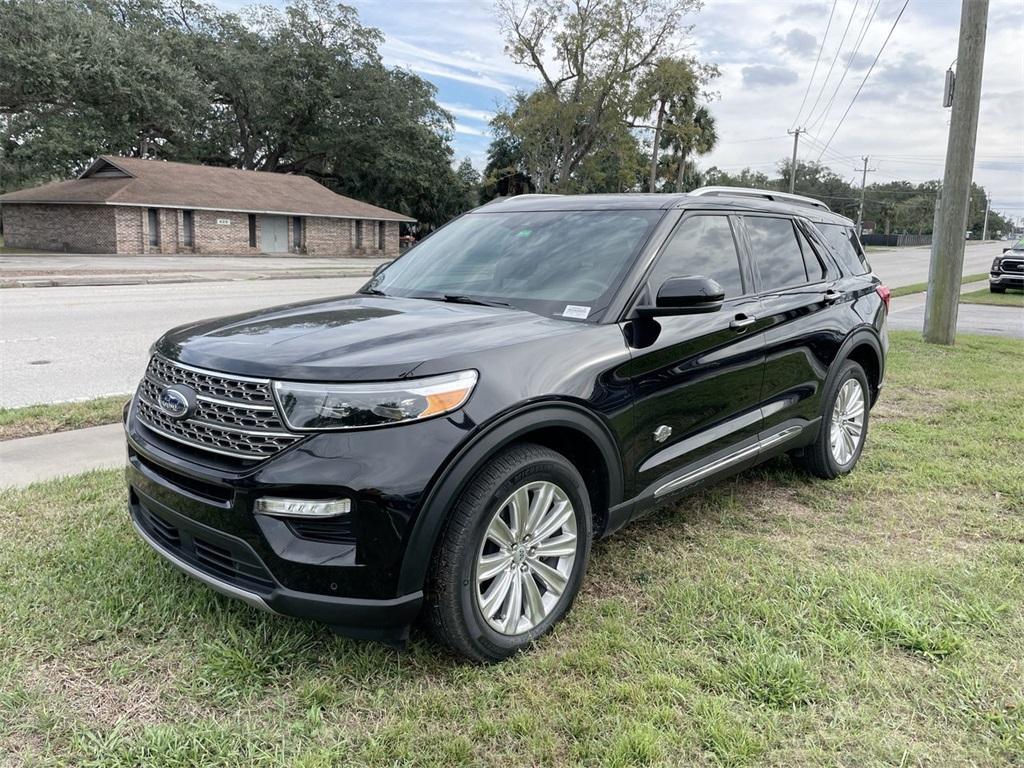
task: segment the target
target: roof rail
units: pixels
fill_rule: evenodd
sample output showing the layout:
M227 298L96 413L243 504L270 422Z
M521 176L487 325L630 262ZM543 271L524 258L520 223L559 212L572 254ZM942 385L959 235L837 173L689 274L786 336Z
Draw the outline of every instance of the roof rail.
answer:
M492 199L482 205L481 207L487 206L495 203L504 202L516 199L526 199L562 196L564 195L553 193L525 193L519 195L499 196Z
M750 188L719 186L705 186L687 193L694 196L722 196L745 197L757 197L780 202L787 202L797 205L802 205L814 207L828 211L831 210L828 205L816 199L804 196L769 190Z

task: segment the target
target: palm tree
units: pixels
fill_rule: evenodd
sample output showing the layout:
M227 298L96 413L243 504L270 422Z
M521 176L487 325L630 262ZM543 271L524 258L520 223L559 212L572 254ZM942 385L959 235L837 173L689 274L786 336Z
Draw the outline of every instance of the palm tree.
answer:
M715 118L706 106L697 106L692 104L679 104L680 109L674 110L672 130L666 132L666 144L672 148L676 169L676 179L675 188L677 192L683 191L688 159L690 155L701 156L712 151L717 143L718 137ZM685 107L692 107L692 111Z

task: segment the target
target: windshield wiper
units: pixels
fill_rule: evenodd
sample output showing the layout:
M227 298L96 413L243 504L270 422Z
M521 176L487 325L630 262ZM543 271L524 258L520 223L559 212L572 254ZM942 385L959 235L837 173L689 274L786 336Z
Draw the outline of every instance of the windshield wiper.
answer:
M359 291L360 294L365 294L383 296L387 296L388 294L376 288L368 287L370 288L364 288Z
M508 303L478 298L466 295L452 294L444 294L443 299L437 298L432 300L442 300L446 302L468 304L493 307L511 307Z

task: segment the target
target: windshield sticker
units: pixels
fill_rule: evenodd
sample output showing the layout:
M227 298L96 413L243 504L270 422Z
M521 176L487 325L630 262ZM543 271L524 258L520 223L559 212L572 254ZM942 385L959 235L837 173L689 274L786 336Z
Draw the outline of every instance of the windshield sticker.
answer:
M563 311L562 316L577 319L586 319L589 315L591 309L589 306L567 305Z
M515 237L521 238L525 238L530 237L532 233L532 229L523 229L516 233Z

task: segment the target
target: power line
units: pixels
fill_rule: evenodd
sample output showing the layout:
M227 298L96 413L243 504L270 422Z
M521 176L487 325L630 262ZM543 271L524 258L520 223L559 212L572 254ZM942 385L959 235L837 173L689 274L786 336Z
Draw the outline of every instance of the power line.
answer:
M903 5L883 43L879 51L865 75L854 96L835 129L825 143L826 150L838 132L852 108L890 39L909 3L909 0L905 0Z
M809 115L813 115L818 105L827 85L836 62L842 51L842 47L859 4L860 0L855 0L855 3L832 61L814 103L809 111Z
M857 161L856 157L845 155L835 150L826 149L827 158L837 162L847 163L853 166ZM825 148L824 142L818 138L804 131L804 135L806 139L812 143L812 149L818 149L819 151Z
M854 48L847 61L839 81L826 106L817 120L810 126L813 128L825 125L834 102L860 48L864 41L882 0L877 0L869 9L858 35Z
M792 127L794 127L798 124L812 86L821 57L838 1L839 0L833 0L833 4L830 13L824 34L821 41L815 63L796 117Z

